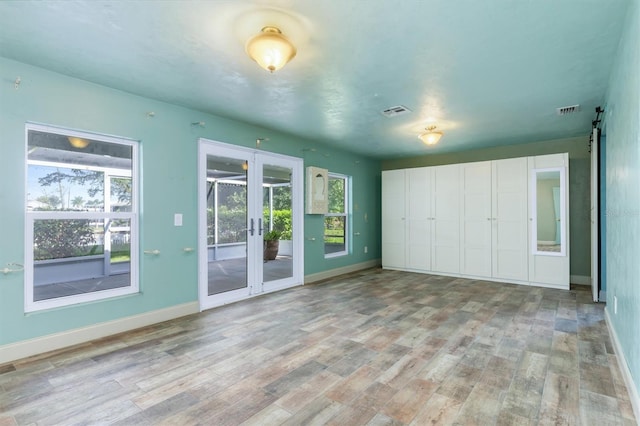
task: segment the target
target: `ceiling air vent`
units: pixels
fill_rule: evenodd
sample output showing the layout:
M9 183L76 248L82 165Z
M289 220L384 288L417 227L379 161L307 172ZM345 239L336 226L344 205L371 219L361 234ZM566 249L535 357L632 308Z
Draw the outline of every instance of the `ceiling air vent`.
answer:
M580 105L570 105L572 106L568 106L556 108L557 114L561 116L568 115L580 111Z
M404 106L400 105L392 107L386 109L381 112L382 114L383 115L389 118L404 114L411 112L412 111L408 108Z

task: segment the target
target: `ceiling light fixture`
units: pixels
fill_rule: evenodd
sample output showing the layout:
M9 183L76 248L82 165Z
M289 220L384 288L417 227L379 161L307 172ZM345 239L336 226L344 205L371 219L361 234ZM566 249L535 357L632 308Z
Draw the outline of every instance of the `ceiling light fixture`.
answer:
M88 146L90 142L86 140L81 138L68 136L68 140L71 145L76 148L81 149L85 148Z
M261 33L248 40L246 44L245 49L250 58L257 62L263 68L273 73L286 65L290 60L294 58L297 52L295 46L282 34L281 30L276 27L270 26L265 26L261 31Z
M434 131L436 128L435 124L426 128L427 132L420 134L419 137L426 145L434 145L438 143L444 132L439 132Z

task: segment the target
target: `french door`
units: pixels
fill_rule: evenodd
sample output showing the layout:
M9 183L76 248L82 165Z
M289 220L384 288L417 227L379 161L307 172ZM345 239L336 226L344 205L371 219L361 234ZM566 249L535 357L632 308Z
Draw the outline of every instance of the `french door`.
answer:
M301 159L244 148L203 139L199 140L199 297L201 310L243 299L264 293L298 285L303 283L302 175L303 163Z

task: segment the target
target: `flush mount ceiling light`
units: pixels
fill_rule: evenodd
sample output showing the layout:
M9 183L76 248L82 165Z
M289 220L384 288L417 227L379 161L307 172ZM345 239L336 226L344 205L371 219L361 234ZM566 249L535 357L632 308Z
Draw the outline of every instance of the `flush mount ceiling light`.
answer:
M89 145L89 141L86 140L81 138L69 136L67 139L72 146L76 148L81 149L85 148Z
M434 131L436 128L435 124L426 128L426 132L419 135L419 138L427 145L434 145L438 143L444 132L439 132Z
M290 60L294 58L297 52L295 47L282 33L279 28L271 26L262 27L261 33L248 40L246 44L245 49L250 58L257 62L263 68L273 73L286 65Z

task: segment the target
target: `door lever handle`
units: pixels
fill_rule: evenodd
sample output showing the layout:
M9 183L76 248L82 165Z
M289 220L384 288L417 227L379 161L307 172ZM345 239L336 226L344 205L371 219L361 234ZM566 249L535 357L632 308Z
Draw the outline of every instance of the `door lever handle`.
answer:
M261 236L262 234L263 229L262 222L262 218L259 218L258 221L258 235Z
M252 217L250 220L250 228L247 230L249 231L251 236L255 235L254 234L255 229L254 226L254 220Z

